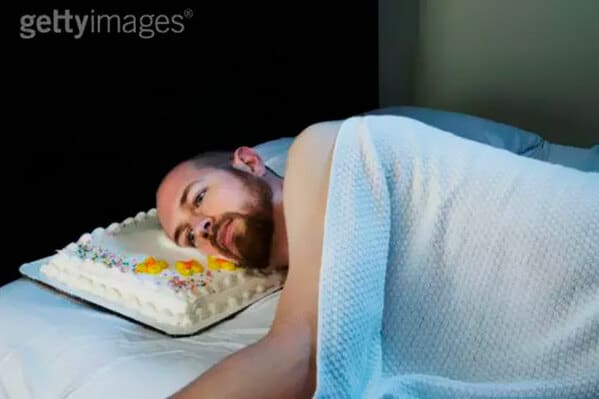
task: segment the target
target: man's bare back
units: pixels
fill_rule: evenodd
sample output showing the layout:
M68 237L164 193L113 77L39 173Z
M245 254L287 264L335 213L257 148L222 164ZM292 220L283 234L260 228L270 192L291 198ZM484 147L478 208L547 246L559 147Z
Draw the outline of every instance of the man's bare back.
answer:
M327 200L327 192L332 155L336 137L342 121L317 123L304 130L295 140L289 151L283 189L284 214L288 241L288 276L282 292L272 327L268 334L257 342L226 358L172 397L177 399L192 398L304 398L313 396L316 382L316 343L319 275Z

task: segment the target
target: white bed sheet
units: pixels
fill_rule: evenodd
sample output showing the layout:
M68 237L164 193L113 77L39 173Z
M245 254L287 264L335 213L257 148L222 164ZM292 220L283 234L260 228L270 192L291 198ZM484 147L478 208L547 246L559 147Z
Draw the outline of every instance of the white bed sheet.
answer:
M73 399L118 398L166 398L226 356L258 340L267 333L273 319L280 292L272 294L247 308L233 317L196 335L182 338L173 338L72 298L23 277L0 288L0 396L12 399L65 398Z

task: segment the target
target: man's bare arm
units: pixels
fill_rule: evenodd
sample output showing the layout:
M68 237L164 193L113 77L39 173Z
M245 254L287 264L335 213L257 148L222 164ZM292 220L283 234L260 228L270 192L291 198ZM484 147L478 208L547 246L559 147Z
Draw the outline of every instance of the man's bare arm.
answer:
M302 337L308 336L297 330L279 334L270 333L257 342L229 356L203 374L196 380L175 395L175 399L199 398L203 399L222 398L240 399L245 398L297 398L302 397L303 380L301 376L307 374L308 361L307 354L308 340Z
M316 362L315 358L318 296L318 282L324 225L330 158L338 127L338 123L325 123L312 126L300 134L290 149L284 183L284 205L290 258L288 276L277 309L272 328L266 336L257 342L229 356L172 397L177 399L198 398L307 398L312 396L315 388Z

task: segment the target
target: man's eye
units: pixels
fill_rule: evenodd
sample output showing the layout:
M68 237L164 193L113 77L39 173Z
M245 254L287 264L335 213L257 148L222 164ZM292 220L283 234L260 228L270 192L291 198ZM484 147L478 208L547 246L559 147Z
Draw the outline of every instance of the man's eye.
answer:
M187 234L187 241L189 245L195 245L195 235L193 230L189 230Z
M206 191L207 190L202 190L194 199L194 204L196 207L200 205L205 195Z

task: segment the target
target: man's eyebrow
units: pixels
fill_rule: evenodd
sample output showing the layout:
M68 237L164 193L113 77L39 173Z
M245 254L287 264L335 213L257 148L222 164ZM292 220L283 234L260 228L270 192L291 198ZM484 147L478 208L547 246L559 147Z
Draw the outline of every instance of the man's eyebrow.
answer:
M185 225L179 225L176 229L174 233L174 240L177 245L180 245L179 241L179 237L184 229L188 226Z
M195 182L192 182L188 185L187 185L182 194L180 200L180 205L184 205L186 203L187 199L187 197L192 186L193 187L197 182L198 181L193 181Z
M201 177L196 180L191 182L187 185L183 191L180 199L179 204L181 206L185 204L187 200L187 197L191 189L196 185L204 182L204 179L205 178Z

